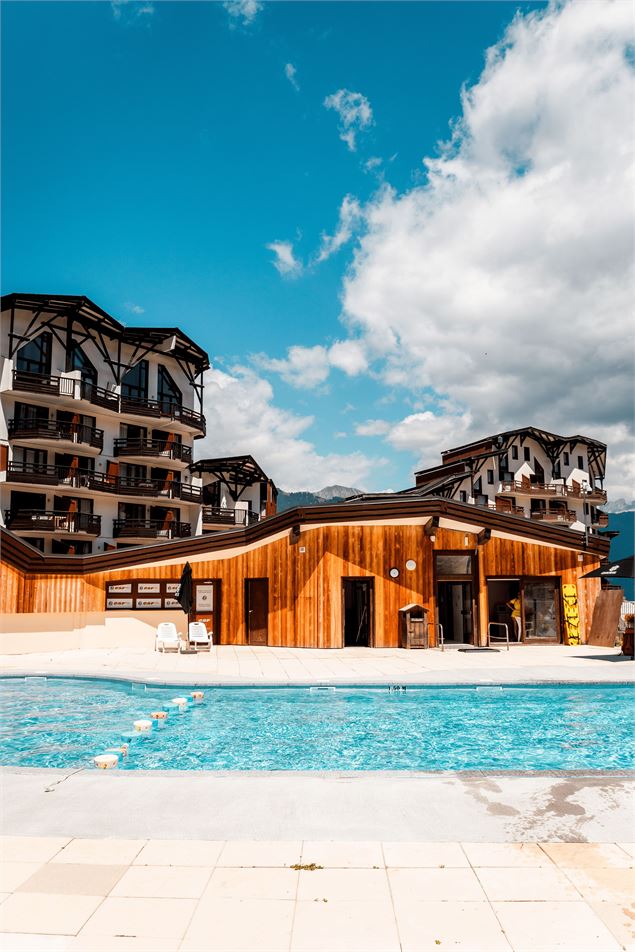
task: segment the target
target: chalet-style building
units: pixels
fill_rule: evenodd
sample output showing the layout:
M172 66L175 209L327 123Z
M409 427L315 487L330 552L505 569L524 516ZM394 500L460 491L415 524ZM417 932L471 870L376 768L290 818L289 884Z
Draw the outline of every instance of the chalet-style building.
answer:
M247 526L276 513L277 489L251 455L212 459L198 460L190 465L194 481L201 486L202 498L202 529L204 533L222 530L234 526Z
M213 469L205 477L193 469L195 441L206 435L203 408L203 372L210 366L207 354L178 328L126 327L85 297L11 294L2 298L0 325L0 507L3 525L48 555L82 555L188 537L244 521L275 511L275 488L253 460L226 461L232 491L217 496L223 518L204 523L214 503L204 506ZM269 505L260 505L263 494Z
M608 501L603 485L606 461L606 445L600 442L580 435L563 437L532 427L500 433L441 453L442 465L415 472L416 486L396 494L402 496L436 496L482 507L543 523L564 526L590 535L608 526L608 515L597 508ZM360 499L378 498L376 494L356 497Z

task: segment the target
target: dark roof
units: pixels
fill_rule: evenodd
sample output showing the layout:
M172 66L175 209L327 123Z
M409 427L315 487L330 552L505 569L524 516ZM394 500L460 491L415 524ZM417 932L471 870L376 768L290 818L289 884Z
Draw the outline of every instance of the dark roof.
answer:
M444 462L450 457L465 453L472 449L477 450L482 447L495 445L498 440L502 444L511 438L527 436L533 437L544 443L554 443L562 445L580 443L606 451L606 444L592 438L580 435L566 436L561 436L533 426L529 426L505 431L462 445L443 451L441 455Z
M125 342L139 346L145 346L174 357L182 359L191 364L200 372L210 367L208 354L177 327L158 327L150 328L124 325L85 296L71 295L53 295L13 293L1 296L1 311L11 308L34 310L49 314L72 314L77 321L86 325L98 326L100 331L110 337L120 338ZM162 344L166 344L166 349L162 349Z
M525 538L529 542L541 542L582 552L586 551L601 559L608 556L610 541L596 536L589 537L586 547L583 534L569 529L544 524L464 503L437 497L400 497L396 494L372 503L338 504L293 508L249 526L195 537L89 555L45 555L5 528L0 527L3 560L35 574L73 573L86 574L102 571L112 571L150 562L154 563L169 559L184 560L192 556L240 548L272 537L297 525L316 525L363 522L370 518L378 522L392 519L445 517L476 527L498 531Z
M190 464L189 469L196 474L209 473L224 481L238 484L242 486L248 486L261 481L269 481L268 476L251 455L240 455L198 460Z

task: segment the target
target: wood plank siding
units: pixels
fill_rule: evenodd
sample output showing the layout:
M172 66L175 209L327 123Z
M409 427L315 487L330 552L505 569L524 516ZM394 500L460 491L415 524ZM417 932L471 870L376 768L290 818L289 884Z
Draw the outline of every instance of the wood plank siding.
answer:
M105 556L93 571L95 559L85 558L63 569L47 571L47 558L29 565L25 555L22 566L3 559L0 592L0 609L5 612L104 612L106 583L148 578L178 580L187 558L191 562L194 579L221 580L220 629L214 634L218 643L240 645L248 642L245 612L245 579L269 579L268 645L339 649L342 645L342 578L374 578L374 646L395 648L398 644L398 609L412 602L423 605L435 619L434 551L476 554L478 587L476 624L482 644L486 636L488 614L487 577L554 577L577 585L582 637L585 641L601 581L579 577L599 566L602 551L584 551L583 539L570 549L542 542L493 536L479 543L479 534L462 529L436 528L433 542L423 524L398 524L379 521L375 524L323 520L326 524L301 524L301 531L270 532L268 537L223 532L227 540L222 548L216 538L207 551L204 544L184 552L181 544L115 552L117 568L108 568ZM391 568L400 570L397 578L389 577ZM408 559L416 563L415 569L406 569ZM510 523L522 531L521 519ZM430 630L431 645L435 643L435 632Z

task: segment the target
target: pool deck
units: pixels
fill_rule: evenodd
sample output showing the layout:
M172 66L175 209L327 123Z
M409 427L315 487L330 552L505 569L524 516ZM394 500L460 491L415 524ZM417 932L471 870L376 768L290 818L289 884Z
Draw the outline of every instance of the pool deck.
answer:
M10 952L26 949L222 952L411 952L452 948L470 952L635 949L633 778L626 774L357 773L70 771L6 768L0 772L2 792L0 886L0 948ZM2 657L2 673L111 677L190 684L417 684L573 682L631 682L635 664L609 649L517 646L495 653L351 649L331 651L223 646L191 657L118 648ZM292 864L314 864L324 868L292 870Z
M336 650L238 646L222 645L193 655L128 648L89 648L66 651L0 656L0 667L4 674L32 674L111 677L193 684L295 684L336 683L361 684L436 684L493 682L510 683L546 682L622 682L635 680L635 662L626 658L616 649L589 647L512 645L508 652L503 645L497 652L463 652L455 648L422 650L351 648Z

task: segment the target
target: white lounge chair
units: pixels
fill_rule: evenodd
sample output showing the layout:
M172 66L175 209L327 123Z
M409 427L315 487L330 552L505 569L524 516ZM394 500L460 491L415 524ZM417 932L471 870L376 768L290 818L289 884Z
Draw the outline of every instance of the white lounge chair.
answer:
M164 653L166 648L174 648L180 652L182 648L181 639L173 622L163 622L158 625L157 630L155 644L155 651L160 649Z
M189 625L189 632L188 636L190 645L194 645L196 647L206 647L211 650L211 646L213 642L212 636L208 632L204 623L202 622L191 622Z

